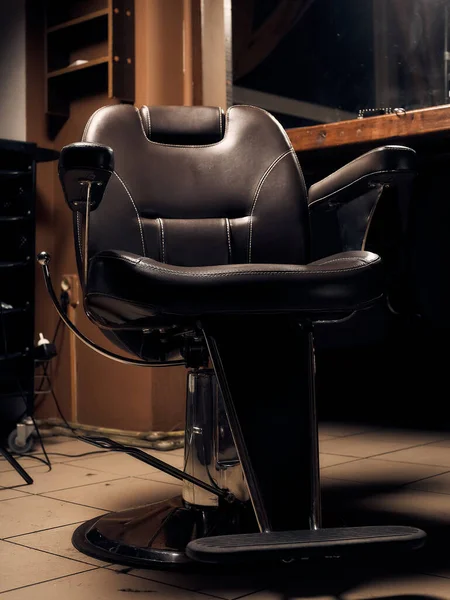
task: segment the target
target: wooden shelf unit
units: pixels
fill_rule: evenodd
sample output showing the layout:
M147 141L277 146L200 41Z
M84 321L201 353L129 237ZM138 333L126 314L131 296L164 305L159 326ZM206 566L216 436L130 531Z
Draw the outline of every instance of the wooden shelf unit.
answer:
M73 65L47 73L47 77L48 79L68 74L102 64L108 64L109 60L108 56L100 57L95 59L89 60L82 64L77 65Z
M109 13L109 8L103 8L69 20L53 26L47 28L47 34L53 33L71 27L90 21L100 18L104 17L108 17Z
M122 102L133 103L135 90L134 21L134 0L67 0L63 3L58 0L47 0L46 55L47 122L49 138L54 139L70 115L70 107L73 100L106 92L110 98L115 98Z

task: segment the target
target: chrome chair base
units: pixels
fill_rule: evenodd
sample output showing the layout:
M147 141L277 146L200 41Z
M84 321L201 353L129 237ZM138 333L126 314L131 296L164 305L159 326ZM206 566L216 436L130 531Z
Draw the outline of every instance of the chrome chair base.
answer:
M72 542L76 549L85 554L100 560L133 567L154 569L161 568L166 569L172 567L178 569L195 563L186 556L185 550L188 543L198 538L236 533L244 531L251 532L257 531L251 507L239 503L235 505L224 504L217 507L203 507L189 505L179 496L161 502L100 516L81 525L74 532Z

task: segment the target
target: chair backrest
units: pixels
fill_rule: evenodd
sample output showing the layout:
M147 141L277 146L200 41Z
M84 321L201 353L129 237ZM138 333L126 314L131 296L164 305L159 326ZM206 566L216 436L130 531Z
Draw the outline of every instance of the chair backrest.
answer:
M93 114L85 128L83 140L108 145L114 150L115 168L100 206L91 216L89 256L103 250L120 249L179 266L200 266L233 263L306 263L309 257L309 223L306 189L296 155L284 130L272 116L259 108L247 106L232 106L226 114L217 107L144 107L139 110L130 105L115 105L102 108ZM76 224L78 253L81 245L82 219L79 215Z

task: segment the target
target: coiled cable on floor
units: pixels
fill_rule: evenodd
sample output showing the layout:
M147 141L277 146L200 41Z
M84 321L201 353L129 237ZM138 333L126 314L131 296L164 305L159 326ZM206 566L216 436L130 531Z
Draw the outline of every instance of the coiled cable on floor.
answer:
M133 431L125 431L117 429L100 427L69 422L65 422L61 419L53 418L47 419L40 419L36 421L42 437L45 438L64 435L76 438L80 434L84 434L88 436L93 434L100 435L129 446L152 449L162 451L175 450L184 446L184 430L170 431L166 432L158 431L141 432Z

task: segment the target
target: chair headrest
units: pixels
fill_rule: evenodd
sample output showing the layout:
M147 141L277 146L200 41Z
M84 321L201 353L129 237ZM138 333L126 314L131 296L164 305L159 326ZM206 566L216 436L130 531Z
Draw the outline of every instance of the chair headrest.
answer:
M153 142L175 145L201 145L215 143L223 139L225 118L222 108L215 107L198 106L194 107L180 106L144 106L139 110L147 137Z

